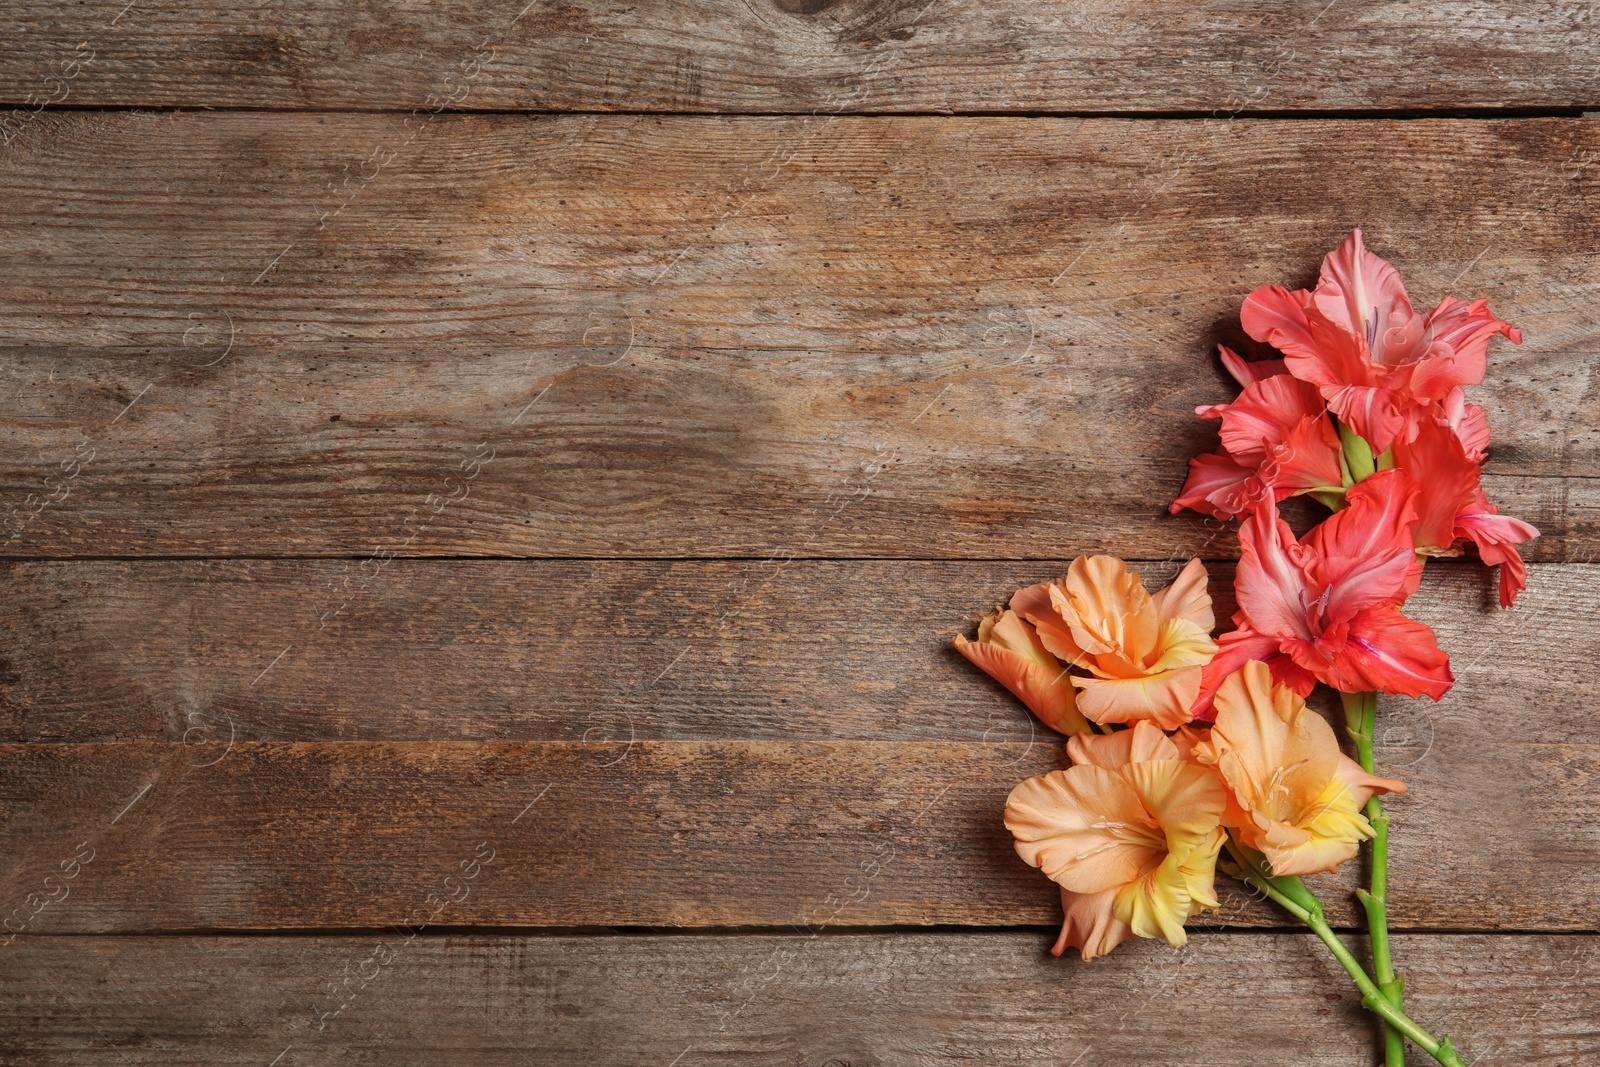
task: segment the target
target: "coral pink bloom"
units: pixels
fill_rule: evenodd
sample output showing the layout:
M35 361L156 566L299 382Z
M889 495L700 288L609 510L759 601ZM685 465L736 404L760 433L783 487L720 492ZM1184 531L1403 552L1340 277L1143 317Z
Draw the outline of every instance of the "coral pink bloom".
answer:
M960 635L954 638L954 645L966 658L1002 684L1048 726L1063 733L1071 734L1088 728L1088 724L1078 711L1073 688L1069 682L1067 668L1057 661L1041 643L1033 627L1013 611L998 609L980 622L977 642Z
M1424 317L1415 312L1396 269L1365 249L1359 228L1324 260L1316 289L1293 291L1274 286L1259 288L1244 301L1240 320L1249 335L1283 352L1288 373L1317 387L1335 413L1368 441L1375 453L1385 451L1396 438L1409 436L1411 413L1419 406L1443 400L1455 387L1481 382L1485 372L1488 340L1497 332L1520 344L1520 331L1490 314L1485 301L1464 302L1450 295Z
M1469 538L1477 545L1481 559L1488 565L1500 565L1499 599L1502 607L1509 607L1526 583L1526 569L1515 545L1539 535L1535 528L1520 520L1499 514L1481 490L1479 460L1482 454L1474 444L1479 438L1469 411L1452 418L1449 405L1419 418L1414 440L1397 442L1393 450L1397 466L1407 471L1420 488L1418 504L1419 517L1412 536L1417 551L1425 555L1446 556L1459 554L1453 546L1458 539Z
M1059 955L1069 946L1079 947L1085 961L1103 955L1130 936L1162 937L1175 946L1186 943L1185 920L1205 907L1219 906L1214 893L1214 868L1225 834L1220 825L1227 799L1222 782L1213 770L1182 760L1178 748L1154 725L1145 721L1111 735L1078 734L1067 743L1075 766L1026 780L1011 791L1004 821L1015 837L1017 853L1060 885L1065 921L1052 953Z
M1360 809L1374 793L1403 792L1406 786L1397 780L1371 775L1341 752L1332 728L1288 687L1274 684L1267 666L1253 661L1225 681L1216 695L1217 718L1213 730L1192 744L1192 758L1202 765L1215 766L1231 793L1224 819L1242 843L1264 854L1276 876L1328 873L1356 855L1360 844L1375 833Z
M1266 374L1247 382L1241 395L1232 403L1197 407L1195 412L1204 418L1220 419L1221 452L1192 457L1190 476L1178 498L1168 508L1174 513L1186 507L1224 519L1236 517L1248 509L1251 500L1264 489L1271 489L1276 500L1321 489L1339 489L1342 484L1339 460L1341 445L1321 395L1315 387L1285 374ZM1222 348L1224 362L1237 379L1246 377L1263 364L1247 364L1226 348Z
M1318 680L1345 692L1380 691L1439 699L1453 684L1446 655L1438 647L1429 627L1404 617L1397 608L1415 588L1422 568L1414 556L1412 535L1417 519L1417 487L1405 470L1387 470L1375 474L1347 491L1348 507L1325 520L1300 544L1269 498L1259 500L1240 530L1241 556L1236 578L1238 630L1219 641L1219 652L1206 668L1194 718L1211 720L1209 695L1247 660L1263 659L1279 681L1305 696Z

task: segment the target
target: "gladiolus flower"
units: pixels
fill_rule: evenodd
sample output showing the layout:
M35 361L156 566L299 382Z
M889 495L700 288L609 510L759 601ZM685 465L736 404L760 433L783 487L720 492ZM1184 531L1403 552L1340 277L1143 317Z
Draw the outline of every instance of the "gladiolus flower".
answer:
M1220 825L1226 802L1224 786L1214 771L1181 760L1177 747L1153 725L1143 721L1131 729L1108 735L1078 734L1068 741L1068 751L1077 765L1026 780L1011 791L1004 820L1016 839L1018 855L1061 885L1065 918L1052 952L1058 956L1069 946L1078 947L1085 961L1105 954L1129 936L1162 937L1175 946L1186 944L1185 920L1206 907L1219 906L1214 894L1214 868L1225 834Z
M1485 372L1488 340L1497 332L1520 344L1520 331L1490 314L1485 301L1466 302L1449 295L1425 317L1415 313L1397 270L1365 249L1359 228L1324 259L1316 289L1291 291L1273 285L1257 289L1246 299L1240 317L1244 328L1251 337L1283 352L1288 373L1317 387L1332 409L1380 454L1397 439L1409 439L1415 410L1443 399L1456 387L1480 382Z
M1405 471L1388 469L1362 481L1346 492L1349 506L1326 519L1300 544L1269 498L1260 499L1240 529L1241 555L1236 577L1238 630L1220 639L1218 655L1206 666L1203 692L1194 709L1196 719L1210 719L1208 695L1248 660L1265 660L1279 681L1306 696L1317 680L1346 692L1382 691L1438 699L1454 684L1447 661L1428 626L1402 616L1398 608L1420 580L1421 565L1415 561L1412 533L1417 521L1417 486Z
M1078 708L1067 670L1041 643L1033 627L1011 610L997 609L980 623L976 642L959 635L954 638L954 646L970 661L1003 685L1027 706L1046 725L1062 733L1072 734L1089 728Z
M1233 403L1196 407L1200 417L1221 419L1221 452L1192 457L1190 475L1179 497L1169 507L1173 513L1186 507L1224 519L1241 515L1263 490L1270 490L1276 499L1322 490L1342 491L1341 443L1317 388L1283 373L1272 374L1260 364L1247 364L1224 346L1223 359L1238 379L1260 374L1246 383L1243 392Z
M1060 660L1088 670L1094 677L1073 676L1079 712L1095 722L1116 723L1150 720L1167 730L1190 720L1190 708L1200 691L1202 668L1217 651L1209 634L1215 623L1205 568L1198 558L1189 562L1170 586L1152 595L1145 590L1141 576L1128 570L1123 560L1104 556L1078 556L1062 580L1020 591L1010 605L1034 625L1045 648Z
M1499 599L1502 608L1511 606L1518 592L1526 586L1526 569L1515 545L1539 535L1537 529L1520 520L1499 514L1481 489L1479 463L1483 454L1477 442L1487 440L1486 424L1478 430L1479 409L1458 402L1453 420L1449 403L1419 419L1415 439L1394 444L1395 464L1408 472L1421 489L1418 499L1419 519L1414 530L1415 551L1428 556L1452 556L1460 552L1453 547L1458 538L1472 539L1486 565L1500 564Z
M1224 822L1233 829L1240 842L1266 856L1276 876L1328 873L1356 855L1361 842L1373 836L1373 830L1360 809L1374 793L1404 792L1403 782L1370 774L1341 752L1332 728L1289 688L1275 684L1265 663L1250 662L1223 682L1216 695L1216 720L1207 738L1194 744L1193 759L1217 769L1231 794Z

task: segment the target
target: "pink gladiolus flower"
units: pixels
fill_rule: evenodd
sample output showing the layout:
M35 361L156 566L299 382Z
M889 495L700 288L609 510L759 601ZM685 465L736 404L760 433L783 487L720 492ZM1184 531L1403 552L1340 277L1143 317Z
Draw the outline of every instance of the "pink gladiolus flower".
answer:
M1382 691L1438 699L1454 684L1446 657L1428 626L1405 617L1397 608L1415 588L1422 568L1414 557L1413 530L1417 522L1418 487L1404 470L1379 472L1347 491L1348 508L1333 514L1299 543L1269 497L1258 500L1240 530L1241 557L1237 572L1238 630L1219 639L1217 656L1204 668L1201 694L1193 708L1196 720L1212 719L1211 700L1221 682L1252 659L1264 660L1278 682L1305 696L1317 680L1346 692Z
M1415 409L1443 400L1455 387L1479 383L1485 374L1488 339L1497 332L1520 344L1521 331L1490 314L1485 301L1466 302L1449 295L1425 317L1415 313L1396 269L1364 248L1361 230L1355 230L1339 248L1325 257L1316 289L1291 291L1275 286L1261 287L1246 298L1240 318L1248 335L1283 352L1288 373L1317 387L1337 416L1367 440L1376 454L1413 434Z
M1480 486L1481 441L1486 441L1487 433L1467 409L1482 411L1467 404L1453 421L1449 404L1436 414L1423 414L1412 441L1397 441L1394 447L1395 464L1409 473L1421 490L1418 496L1419 518L1413 533L1416 551L1433 557L1459 554L1453 544L1462 537L1474 541L1485 564L1500 565L1499 599L1502 607L1509 607L1526 584L1526 569L1515 546L1538 535L1537 529L1520 520L1499 514Z
M1191 458L1191 473L1181 493L1168 509L1174 513L1186 507L1224 519L1242 515L1259 492L1270 490L1276 500L1318 490L1340 490L1342 483L1339 459L1341 444L1318 389L1283 373L1270 374L1270 363L1247 363L1222 346L1223 360L1235 377L1246 382L1244 390L1233 403L1197 407L1200 417L1220 419L1221 452Z

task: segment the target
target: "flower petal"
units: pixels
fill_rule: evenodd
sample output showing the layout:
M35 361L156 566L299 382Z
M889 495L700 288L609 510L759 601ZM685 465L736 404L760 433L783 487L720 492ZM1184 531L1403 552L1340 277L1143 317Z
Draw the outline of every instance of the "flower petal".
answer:
M1278 501L1289 496L1322 488L1337 489L1342 486L1342 473L1340 465L1341 444L1330 420L1324 414L1305 418L1289 432L1282 443L1270 447L1258 471L1258 477L1263 485L1270 488Z
M1440 400L1453 388L1482 382L1486 369L1486 355L1490 338L1497 333L1520 345L1522 338L1520 331L1491 314L1484 299L1468 302L1447 295L1439 306L1426 315L1426 334L1430 341L1426 358L1420 364L1412 385L1414 394L1423 400Z
M1308 535L1305 546L1316 558L1311 570L1323 591L1323 616L1331 622L1343 621L1370 606L1402 603L1409 589L1415 564L1412 531L1416 521L1417 484L1405 470L1393 469L1377 473L1350 488L1345 497L1349 506L1326 519Z
M1445 421L1431 416L1419 417L1413 441L1396 441L1394 455L1397 466L1406 471L1420 490L1416 500L1418 515L1412 538L1417 551L1431 554L1447 552L1456 539L1457 516L1467 510L1479 495L1480 470L1477 462L1470 458L1462 441Z
M1311 294L1303 290L1291 291L1278 286L1265 286L1256 289L1246 297L1241 310L1241 324L1250 337L1288 355L1311 359L1317 358L1317 348L1311 335L1306 310Z
M953 644L967 659L1003 685L1048 726L1060 732L1070 734L1087 729L1088 725L1079 711L1066 669L1043 647L1034 631L1011 611L997 611L980 623L978 640L974 642L958 634Z
M1215 626L1215 618L1212 601L1208 589L1208 576L1205 566L1198 557L1190 560L1168 586L1152 595L1152 601L1162 622L1174 619L1184 619L1193 623L1208 635Z
M1248 385L1234 403L1216 406L1221 419L1219 434L1222 447L1244 465L1256 466L1265 459L1271 446L1284 443L1291 431L1305 419L1320 416L1327 407L1317 387L1285 374L1266 378Z
M1061 894L1064 916L1060 934L1051 949L1052 955L1059 956L1069 947L1080 948L1082 960L1089 961L1108 953L1123 941L1135 935L1127 924L1113 915L1114 902L1119 890L1114 889L1094 894L1077 894L1062 887Z
M1219 453L1203 453L1189 459L1190 472L1179 495L1169 506L1169 512L1175 514L1186 507L1222 520L1233 518L1247 510L1250 496L1249 490L1254 481L1254 468L1240 464L1234 457Z
M1279 516L1275 504L1269 495L1258 500L1239 531L1241 556L1236 573L1236 592L1241 614L1257 633L1278 637L1309 639L1313 636L1308 605L1312 595L1309 577L1300 561L1304 556L1289 527Z
M1405 400L1400 391L1386 386L1346 385L1323 389L1331 410L1367 441L1374 453L1378 454L1389 448L1406 426Z
M1079 556L1073 561L1064 582L1050 587L1051 602L1058 614L1071 626L1074 642L1088 654L1117 656L1131 663L1141 663L1155 649L1160 627L1159 615L1139 575L1128 570L1124 561L1110 555Z
M1245 360L1228 347L1219 344L1218 347L1222 363L1230 375L1242 386L1273 376L1287 373L1283 360Z
M1126 885L1159 866L1166 852L1164 841L1134 786L1119 773L1086 763L1025 780L1012 790L1005 807L1005 824L1015 837L1017 854L1058 883L1076 893L1097 893Z
M1477 545L1481 560L1488 566L1500 565L1499 600L1501 607L1511 607L1518 593L1526 586L1526 567L1514 545L1539 536L1539 531L1527 523L1512 517L1498 514L1496 507L1487 500L1480 489L1469 508L1457 516L1455 534L1469 538Z
M1427 695L1438 701L1453 685L1448 655L1438 648L1433 632L1424 624L1405 617L1394 607L1381 606L1366 609L1350 620L1348 637L1343 650L1320 679L1347 693L1377 690L1405 696Z
M1299 666L1287 655L1282 653L1280 639L1256 633L1247 626L1217 637L1218 653L1203 670L1201 691L1191 709L1196 722L1208 723L1215 718L1214 696L1223 681L1253 659L1265 662L1277 683L1288 686L1303 697L1309 694L1316 684L1316 678Z
M1485 411L1481 406L1466 403L1464 390L1458 386L1448 392L1441 402L1441 411L1445 421L1461 442L1468 457L1475 462L1483 461L1490 441L1490 431Z
M1049 590L1053 582L1044 582L1019 589L1008 602L1011 610L1033 625L1043 646L1060 661L1071 666L1083 666L1088 655L1072 639L1070 627L1058 614L1051 602Z
M1312 303L1324 318L1362 340L1374 364L1393 365L1406 361L1421 335L1422 323L1410 326L1415 314L1398 272L1391 264L1365 249L1362 231L1358 228L1336 249L1324 258L1317 286L1312 295Z
M1111 770L1116 770L1132 762L1174 759L1180 758L1179 749L1161 729L1148 721L1136 723L1131 729L1105 734L1088 732L1075 735L1067 741L1067 752L1074 764L1091 764Z
M1077 704L1081 713L1098 723L1123 723L1149 720L1164 729L1173 729L1191 720L1191 708L1199 694L1202 677L1202 667L1193 666L1137 677L1101 679L1073 676L1070 681L1078 687Z
M1227 796L1218 776L1208 768L1177 760L1132 763L1121 771L1135 786L1148 809L1167 833L1168 852L1161 865L1118 893L1114 913L1141 937L1161 936L1175 946L1186 943L1183 921L1206 906L1217 906L1212 886L1216 861L1224 835L1219 826Z
M1358 804L1364 805L1371 796L1378 794L1397 794L1406 792L1406 784L1397 779L1375 775L1365 771L1358 763L1341 753L1339 764L1334 775L1350 789Z

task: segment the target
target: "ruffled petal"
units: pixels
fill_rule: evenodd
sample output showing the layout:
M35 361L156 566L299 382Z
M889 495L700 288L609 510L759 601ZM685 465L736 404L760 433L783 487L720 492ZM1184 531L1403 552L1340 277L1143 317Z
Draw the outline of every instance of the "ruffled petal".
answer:
M1330 420L1324 414L1304 418L1281 443L1270 447L1257 473L1261 484L1271 489L1278 500L1318 489L1339 489L1342 485L1342 473L1340 465L1341 444Z
M1372 360L1379 365L1392 365L1407 361L1421 335L1423 324L1412 322L1416 317L1399 274L1391 264L1365 249L1362 231L1356 228L1339 247L1325 256L1311 303L1324 318L1362 340Z
M1216 774L1207 768L1177 760L1132 763L1121 772L1135 785L1146 807L1166 832L1169 851L1161 865L1124 889L1116 898L1115 915L1141 937L1161 936L1174 946L1185 944L1184 921L1204 907L1217 905L1212 886L1216 859L1224 836L1219 824L1226 804L1226 792Z
M1079 556L1071 565L1065 580L1050 589L1051 602L1056 611L1071 628L1074 643L1092 656L1108 655L1120 657L1130 663L1141 663L1155 649L1160 627L1159 615L1139 575L1129 570L1123 560L1107 555Z
M952 643L966 658L1003 685L1049 727L1063 733L1070 734L1087 729L1088 725L1079 711L1066 669L1043 647L1034 631L1011 611L997 611L980 623L978 641L971 641L959 634Z
M1246 298L1241 309L1241 325L1250 337L1290 356L1314 360L1319 356L1306 311L1311 294L1303 290L1291 291L1279 286L1264 286L1253 291Z
M1163 830L1174 851L1182 851L1211 833L1220 823L1226 800L1225 787L1216 773L1209 768L1176 759L1135 762L1124 767L1121 772L1137 792L1144 807Z
M1414 564L1413 528L1417 517L1416 503L1419 491L1416 481L1405 470L1395 469L1378 472L1347 490L1347 507L1321 522L1308 536L1304 546L1316 557L1311 571L1322 588L1323 616L1331 622L1343 621L1370 606L1404 602Z
M1127 723L1147 720L1164 729L1173 729L1191 720L1191 708L1199 694L1203 668L1194 666L1137 677L1101 679L1073 676L1070 681L1078 687L1077 702L1081 713L1098 723Z
M1216 626L1212 600L1208 590L1208 572L1199 558L1190 560L1168 586L1151 596L1162 623L1175 619L1182 619L1193 623L1207 634Z
M1515 545L1539 536L1539 531L1527 523L1509 516L1500 515L1494 505L1489 502L1480 489L1472 504L1456 518L1455 534L1471 539L1478 548L1480 557L1487 566L1500 565L1499 600L1501 607L1511 607L1518 593L1526 586L1526 568Z
M1219 344L1218 348L1223 366L1239 385L1246 386L1269 377L1287 373L1283 360L1245 360L1228 347Z
M1429 416L1419 419L1413 441L1397 441L1394 447L1396 465L1407 472L1420 490L1416 499L1418 514L1412 537L1416 551L1427 554L1447 554L1456 539L1457 516L1465 512L1479 495L1480 470L1477 462L1470 458L1462 441L1445 421Z
M1180 493L1169 506L1169 512L1174 514L1186 508L1220 519L1231 519L1243 513L1248 507L1255 476L1254 468L1243 465L1231 456L1220 453L1203 453L1189 459L1190 472Z
M1520 331L1508 323L1495 317L1488 309L1486 300L1463 301L1448 295L1426 318L1426 334L1430 342L1412 383L1414 394L1423 400L1439 400L1456 387L1482 382L1487 366L1486 355L1490 338L1499 333L1519 345L1522 339Z
M1407 405L1402 393L1388 386L1369 386L1347 385L1323 390L1330 408L1359 435L1367 441L1375 455L1388 449L1407 426Z
M1482 407L1466 402L1464 390L1459 386L1448 392L1441 402L1440 410L1445 421L1460 441L1468 457L1475 462L1481 462L1485 457L1490 441L1490 431L1485 411Z
M1114 771L1133 762L1175 759L1181 758L1178 747L1160 728L1148 722L1138 722L1131 729L1118 731L1110 734L1082 733L1075 735L1067 741L1067 753L1074 764L1090 764Z
M1320 680L1346 692L1382 691L1405 696L1429 696L1436 701L1454 685L1448 655L1438 648L1434 634L1428 626L1404 616L1394 607L1380 606L1367 609L1350 619L1347 643Z
M1258 466L1267 456L1272 446L1284 443L1291 431L1304 420L1322 415L1327 407L1317 387L1286 374L1270 377L1248 385L1234 403L1216 406L1222 420L1219 435L1223 448L1243 465Z
M1162 623L1155 657L1146 669L1151 673L1159 673L1186 667L1202 667L1216 654L1217 646L1207 631L1194 622L1184 619L1168 619Z
M1043 646L1060 661L1070 666L1083 666L1088 655L1072 639L1070 626L1058 614L1051 602L1049 590L1053 582L1045 582L1021 588L1011 597L1009 608L1033 626Z
M1269 496L1257 501L1239 532L1241 556L1236 573L1236 591L1240 612L1255 632L1276 637L1312 638L1310 603L1314 595L1309 577L1301 563L1303 556L1290 528L1278 515L1276 505Z
M1061 894L1064 916L1060 934L1051 949L1052 955L1059 956L1069 947L1080 948L1082 960L1089 961L1107 954L1119 944L1134 935L1128 924L1116 918L1113 913L1114 902L1119 890L1114 889L1094 894L1077 894L1062 887Z
M1097 893L1127 885L1160 865L1166 851L1164 839L1132 784L1119 773L1086 763L1025 780L1012 790L1005 807L1005 824L1014 836L1017 854L1058 883L1076 893Z

